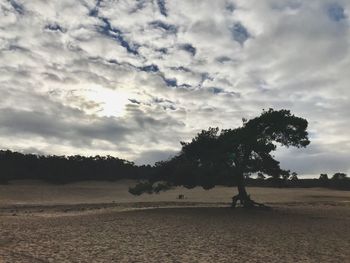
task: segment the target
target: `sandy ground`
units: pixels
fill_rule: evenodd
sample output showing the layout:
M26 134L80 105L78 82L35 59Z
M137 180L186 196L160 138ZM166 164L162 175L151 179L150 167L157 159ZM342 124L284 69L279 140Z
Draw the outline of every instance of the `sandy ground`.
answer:
M132 182L115 183L89 182L57 186L34 182L15 182L9 185L0 185L0 262L238 262L350 262L350 192L324 189L294 189L252 188L248 189L254 199L271 205L273 209L269 211L252 211L241 209L231 209L227 207L231 196L235 193L233 188L220 187L207 191L200 189L187 190L180 188L157 195L146 195L135 197L128 194L127 189ZM185 194L186 200L176 200L177 194Z

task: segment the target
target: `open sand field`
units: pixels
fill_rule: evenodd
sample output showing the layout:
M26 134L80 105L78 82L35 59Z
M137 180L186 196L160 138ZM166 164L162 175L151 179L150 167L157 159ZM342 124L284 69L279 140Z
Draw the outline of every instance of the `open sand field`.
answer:
M350 192L325 189L301 189L247 188L254 200L269 204L273 209L268 211L258 210L230 209L229 204L231 196L236 193L234 188L220 187L207 191L197 188L190 190L180 188L156 195L143 195L135 198L126 191L133 182L88 182L65 185L52 185L36 182L13 182L9 185L0 185L0 262L239 262L350 262ZM185 199L179 201L176 197L180 194L185 194Z

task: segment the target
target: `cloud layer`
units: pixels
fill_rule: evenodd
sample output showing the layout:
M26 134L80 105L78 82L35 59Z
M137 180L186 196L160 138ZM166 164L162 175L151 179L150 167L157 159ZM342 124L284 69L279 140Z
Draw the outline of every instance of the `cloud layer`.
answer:
M327 1L273 0L255 1L249 0L219 1L119 0L36 1L9 0L0 2L0 147L23 151L58 154L109 154L145 163L168 157L180 149L179 140L189 140L197 132L210 126L230 128L240 125L242 117L254 117L264 108L286 108L309 120L312 144L307 151L280 150L277 154L284 166L303 174L316 175L322 172L350 171L350 146L349 125L350 43L349 25L350 4L347 0Z

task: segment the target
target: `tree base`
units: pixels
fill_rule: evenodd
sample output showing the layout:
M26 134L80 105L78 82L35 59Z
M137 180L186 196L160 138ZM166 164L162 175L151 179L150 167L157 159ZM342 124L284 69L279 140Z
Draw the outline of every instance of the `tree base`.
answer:
M252 200L249 195L241 195L239 194L232 197L232 202L231 206L232 208L236 208L238 206L245 208L251 208L249 209L256 208L268 210L272 208L270 207L260 203L258 203Z

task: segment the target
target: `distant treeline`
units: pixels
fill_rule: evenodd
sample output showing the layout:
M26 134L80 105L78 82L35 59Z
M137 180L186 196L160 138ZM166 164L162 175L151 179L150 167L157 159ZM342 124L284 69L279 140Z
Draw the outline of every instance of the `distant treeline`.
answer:
M61 156L49 155L47 156L31 154L24 154L7 150L8 151L0 151L0 183L6 183L11 180L41 180L53 183L65 183L89 180L102 180L113 181L123 179L146 179L150 177L154 170L150 165L144 166L137 166L132 162L110 156L96 156L86 157L78 155L70 156Z
M137 166L132 162L114 157L110 156L96 156L86 157L78 155L70 156L66 156L25 154L16 152L0 150L0 183L5 184L12 180L40 180L52 183L66 183L89 180L110 181L114 181L123 179L146 180L153 177L160 178L160 174L170 173L166 167L167 162L158 162L154 166L146 165ZM271 187L324 187L347 190L350 190L350 179L345 173L337 173L329 178L327 174L321 174L319 179L299 179L294 172L290 177L274 178L264 178L261 174L257 179L247 178L246 182L248 186ZM222 185L230 185L235 184L233 179L226 182L222 181Z
M338 178L336 177L328 178L324 178L323 179L321 175L319 179L294 179L278 178L256 179L251 178L247 179L247 186L266 187L300 188L322 187L342 190L350 190L350 178L346 177L347 176ZM342 173L336 173L339 174L344 174Z

